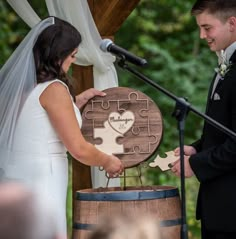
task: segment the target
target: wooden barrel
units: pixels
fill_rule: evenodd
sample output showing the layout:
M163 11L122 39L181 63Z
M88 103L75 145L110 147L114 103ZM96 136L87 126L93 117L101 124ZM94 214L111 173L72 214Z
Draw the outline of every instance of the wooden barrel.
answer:
M147 213L152 215L154 220L159 221L162 239L180 239L181 221L181 206L178 188L167 186L144 186L142 187L126 187L125 190L121 187L117 187L81 190L76 192L76 197L74 217L74 224L73 239L86 239L93 226L99 222L99 217L104 214L113 215L122 212L130 213L138 217L142 217L143 213Z

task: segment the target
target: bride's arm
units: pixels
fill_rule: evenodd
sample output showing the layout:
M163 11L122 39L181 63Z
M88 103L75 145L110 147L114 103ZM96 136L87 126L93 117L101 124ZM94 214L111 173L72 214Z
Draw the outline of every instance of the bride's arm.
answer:
M90 143L86 141L82 134L77 120L75 114L71 98L65 86L58 82L54 82L48 86L40 96L40 102L42 106L47 112L53 126L57 132L64 145L74 158L78 160L87 165L102 166L111 176L115 174L123 172L123 167L121 161L116 157L112 155L108 155L100 151Z

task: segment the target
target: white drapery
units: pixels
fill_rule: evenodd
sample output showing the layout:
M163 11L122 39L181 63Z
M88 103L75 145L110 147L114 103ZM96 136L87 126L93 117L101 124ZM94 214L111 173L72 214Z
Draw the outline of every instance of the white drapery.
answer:
M103 52L99 49L99 45L102 39L97 29L93 19L88 5L87 0L45 0L48 9L49 15L56 16L69 22L78 29L82 36L82 42L78 51L76 64L84 66L93 65L94 87L97 89L102 90L109 88L118 86L118 80L115 68L113 64L116 58L108 53ZM27 0L7 0L7 1L20 17L31 27L37 24L41 20L37 14L30 5ZM97 167L91 167L92 180L93 188L101 187L105 187L107 180L104 171L99 171ZM120 179L111 179L108 186L120 186Z
M50 15L57 16L62 19L66 20L76 27L82 35L82 42L79 48L77 59L77 64L86 66L89 65L93 65L94 85L95 89L103 90L107 88L113 87L118 85L118 82L116 72L113 63L115 59L111 54L104 53L99 49L99 45L102 39L101 38L94 22L88 5L87 0L45 0L47 5L48 10Z

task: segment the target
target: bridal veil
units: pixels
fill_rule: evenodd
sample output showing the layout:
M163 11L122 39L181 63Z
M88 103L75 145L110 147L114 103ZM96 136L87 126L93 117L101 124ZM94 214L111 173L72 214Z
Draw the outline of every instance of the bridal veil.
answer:
M17 121L19 115L21 111L23 105L25 101L29 94L36 85L36 78L35 65L33 51L34 44L37 39L38 35L46 28L54 23L54 17L50 17L38 23L35 27L34 26L31 30L27 35L8 60L0 70L0 139L0 148L1 152L0 165L0 178L4 171L4 166L11 154L12 147L14 134Z

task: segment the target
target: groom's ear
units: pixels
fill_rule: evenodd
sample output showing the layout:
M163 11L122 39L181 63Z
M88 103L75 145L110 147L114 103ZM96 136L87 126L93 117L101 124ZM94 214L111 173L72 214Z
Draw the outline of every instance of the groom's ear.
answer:
M228 19L229 26L229 30L232 32L236 32L236 17L233 16Z

